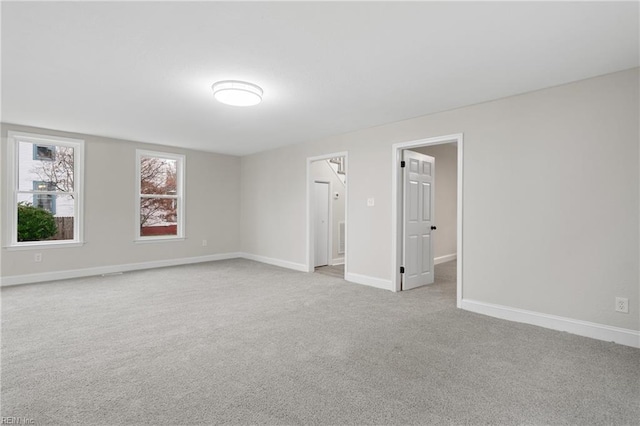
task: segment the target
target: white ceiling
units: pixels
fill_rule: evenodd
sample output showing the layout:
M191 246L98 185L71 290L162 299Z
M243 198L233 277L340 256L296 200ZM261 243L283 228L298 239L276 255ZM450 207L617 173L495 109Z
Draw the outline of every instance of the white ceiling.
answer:
M318 3L287 2L283 3L184 3L154 2L132 3L12 3L2 2L2 121L6 122L239 155L243 155L463 106L639 66L639 3L576 3L542 2L532 3L340 2ZM248 80L264 88L264 103L250 108L229 107L215 102L210 87L212 83L226 79Z

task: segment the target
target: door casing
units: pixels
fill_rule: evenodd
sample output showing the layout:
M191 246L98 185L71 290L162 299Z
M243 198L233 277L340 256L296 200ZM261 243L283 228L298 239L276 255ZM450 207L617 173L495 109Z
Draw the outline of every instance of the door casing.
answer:
M403 149L450 143L457 143L457 280L456 305L460 309L463 296L463 203L463 157L464 147L463 134L459 133L430 138L392 144L392 162L391 166L392 174L392 218L391 222L392 228L392 239L391 243L392 253L391 287L393 291L401 291L401 281L400 266L402 266L402 228L403 216L402 212L403 196L403 186L402 171L400 165Z
M315 251L314 254L314 267L319 266L331 265L331 255L333 248L332 235L333 231L332 226L332 208L330 199L331 189L331 182L319 180L314 180L314 234ZM326 186L326 193L323 202L323 208L326 208L326 214L327 222L325 228L326 235L325 236L326 244L324 256L326 256L326 263L323 265L318 265L318 260L317 258L319 253L317 252L318 234L317 214L319 213L318 196L316 192L318 184Z
M348 218L349 214L349 180L348 151L342 152L336 152L307 158L306 171L306 180L307 184L306 199L307 212L306 229L307 236L306 259L306 266L307 272L313 272L315 259L314 252L315 246L312 217L312 211L313 207L312 203L314 179L311 172L311 164L316 161L327 160L338 157L344 157L344 165L347 172L347 179L345 187L345 243L344 264L345 278L350 270L348 269L349 249L348 226L349 222Z

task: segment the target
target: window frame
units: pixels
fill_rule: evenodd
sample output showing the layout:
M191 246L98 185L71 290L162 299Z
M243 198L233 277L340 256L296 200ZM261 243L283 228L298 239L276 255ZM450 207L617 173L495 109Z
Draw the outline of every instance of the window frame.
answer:
M184 231L186 218L185 207L185 177L186 159L185 155L174 153L136 149L136 167L135 230L135 236L134 241L138 243L157 242L176 241L185 240L185 235ZM168 198L175 199L177 204L177 226L176 235L142 236L140 230L140 218L141 214L140 201L142 197L149 198ZM141 161L142 157L151 157L176 161L176 196L169 196L165 195L159 196L152 194L142 194L141 189Z
M6 237L5 248L12 249L49 248L79 246L84 244L84 165L85 160L84 151L85 140L79 139L14 131L8 131L7 138L7 146L6 179L7 183L6 224L9 228L5 233ZM61 191L44 191L43 193L54 195L63 194L72 194L74 201L74 240L17 241L18 218L17 212L18 194L23 193L34 193L30 191L19 190L19 142L30 143L34 145L55 146L62 146L74 148L74 191L66 193Z

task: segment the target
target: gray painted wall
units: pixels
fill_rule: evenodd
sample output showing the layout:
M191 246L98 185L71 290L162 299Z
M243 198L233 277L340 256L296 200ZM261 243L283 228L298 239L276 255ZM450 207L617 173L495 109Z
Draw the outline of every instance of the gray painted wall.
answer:
M442 256L455 255L457 248L457 144L453 143L416 148L411 150L435 157L434 195L435 209L434 217L437 230L433 233L434 257L438 258Z
M226 253L239 251L240 161L238 157L199 152L170 147L138 143L92 136L21 126L3 124L1 128L2 146L2 160L6 157L7 135L8 130L85 139L85 243L84 247L17 250L2 249L2 277L8 276L70 270ZM186 155L185 197L186 205L186 239L179 241L144 243L134 243L135 223L135 173L136 149L145 149ZM42 252L42 262L34 263L34 252ZM6 200L6 185L2 185L2 200ZM2 229L6 229L6 218L3 210ZM202 239L208 239L208 246L202 247Z
M314 143L300 144L242 158L242 251L302 264L306 263L305 158L344 150L349 152L348 242L349 272L391 280L391 144L456 133L464 132L464 298L636 330L640 328L638 312L639 280L639 104L638 87L638 68L499 100L332 137ZM620 314L613 311L614 296L628 297L632 314ZM288 168L279 167L279 159L288 158ZM367 207L366 199L375 198L375 207Z

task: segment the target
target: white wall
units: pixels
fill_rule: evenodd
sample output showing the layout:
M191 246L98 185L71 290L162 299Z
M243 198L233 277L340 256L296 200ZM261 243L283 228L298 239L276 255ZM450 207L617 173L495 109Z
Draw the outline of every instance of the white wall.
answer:
M239 251L240 169L240 159L236 157L71 133L15 125L1 124L2 160L6 160L7 132L11 130L81 139L85 139L85 245L81 247L16 250L1 249L2 267L1 274L3 278L29 274L44 273L195 257ZM186 206L186 239L180 241L145 243L135 243L135 165L137 148L182 154L186 156L185 196ZM34 262L34 252L42 253L42 263ZM2 199L6 200L6 185L2 184ZM7 225L3 210L2 229L6 229ZM208 239L208 246L202 247L202 239Z
M434 223L438 229L432 233L434 244L434 257L455 256L457 248L457 143L448 143L446 144L436 145L417 148L412 148L411 150L431 156L435 158L434 195L435 202Z
M332 254L329 260L330 264L344 263L344 254L339 254L339 224L345 220L345 186L328 163L327 160L320 160L311 163L311 177L315 180L329 182L331 195L330 200L330 207L332 214L331 232L332 236ZM334 193L338 193L338 200L333 195Z
M291 146L242 158L242 251L299 264L305 264L305 158L340 151L349 151L348 242L349 272L390 281L391 267L391 144L456 133L464 132L464 233L463 298L635 330L640 330L638 311L639 281L639 117L638 68L482 104L345 134L312 143ZM614 296L629 297L630 315L613 311ZM376 206L367 208L366 199L374 197ZM287 158L287 167L281 167L281 158Z

